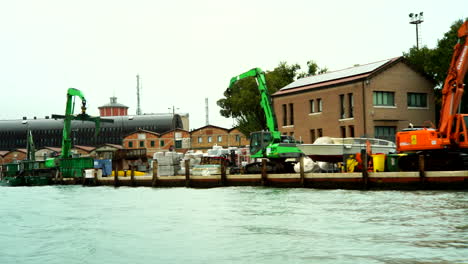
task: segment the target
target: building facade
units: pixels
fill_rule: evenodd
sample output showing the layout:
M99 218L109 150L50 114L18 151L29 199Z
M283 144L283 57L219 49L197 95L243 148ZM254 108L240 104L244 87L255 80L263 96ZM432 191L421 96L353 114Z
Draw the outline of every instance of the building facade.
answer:
M339 137L373 137L394 140L396 132L411 125L419 128L435 121L434 90L434 81L414 69L401 57L354 67L339 71L332 72L300 79L281 89L273 95L274 107L278 121L279 130L284 134L291 135L305 143L313 143L315 139L322 136Z
M249 144L248 139L236 128L228 129L212 125L209 125L190 131L191 141L191 149L196 150L205 150L210 149L214 146L221 146L225 148L230 147L244 147Z

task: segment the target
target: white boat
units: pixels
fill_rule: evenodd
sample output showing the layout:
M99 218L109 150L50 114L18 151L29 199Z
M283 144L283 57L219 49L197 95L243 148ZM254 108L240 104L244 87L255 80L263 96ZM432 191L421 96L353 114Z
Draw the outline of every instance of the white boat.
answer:
M387 154L396 152L396 146L394 142L386 140L374 138L342 138L320 137L312 144L298 144L297 146L303 153L311 158L315 161L338 162L343 161L343 156L349 154L356 154L361 152L361 150L366 149L369 143L371 150L373 154L382 153Z

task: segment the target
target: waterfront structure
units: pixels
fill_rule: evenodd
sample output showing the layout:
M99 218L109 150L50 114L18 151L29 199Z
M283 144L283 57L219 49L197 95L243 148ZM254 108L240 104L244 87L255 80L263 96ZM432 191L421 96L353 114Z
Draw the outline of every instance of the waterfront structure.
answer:
M434 87L435 83L432 79L417 70L402 57L390 59L308 77L300 79L284 87L272 95L279 128L282 134L291 135L305 143L313 143L316 138L324 136L337 137L375 137L394 141L396 132L409 126L421 127L435 122Z
M74 145L95 146L107 143L114 144L121 144L123 136L138 129L144 129L158 133L162 133L177 128L182 128L183 124L181 118L178 114L174 114L157 114L133 116L110 116L104 118L114 120L114 123L101 123L99 135L95 138L95 129L94 124L77 121L72 121L72 130L71 137ZM52 119L47 117L43 119L39 119L7 120L0 120L0 150L11 150L26 147L27 129L29 128L32 132L36 148L49 147L60 147L62 142L63 120L59 119ZM28 124L26 127L24 123Z

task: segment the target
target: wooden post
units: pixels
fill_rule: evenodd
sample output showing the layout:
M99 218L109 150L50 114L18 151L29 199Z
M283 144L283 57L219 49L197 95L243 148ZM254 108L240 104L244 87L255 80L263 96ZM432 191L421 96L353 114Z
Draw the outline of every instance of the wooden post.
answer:
M299 161L300 165L300 183L301 187L304 187L304 180L305 176L304 169L304 156L301 156Z
M264 158L262 158L262 162L261 175L261 182L262 186L266 186L267 184L267 160Z
M188 160L185 160L185 185L187 188L190 187L190 160L186 159Z
M82 169L82 186L85 186L86 184L86 173L84 169Z
M131 171L130 176L131 186L134 187L135 187L135 166L131 166Z
M224 161L222 161L221 164L221 186L225 186L226 184L226 165Z
M98 186L99 185L98 180L98 169L94 169L94 186Z
M419 171L420 183L423 184L425 183L427 179L425 173L425 159L424 155L420 154L419 157L418 163Z
M153 166L152 183L152 187L156 187L157 185L157 181L158 175L157 177L158 171L158 162L159 161L155 160L153 162Z
M119 185L118 175L118 171L117 168L114 168L114 187L118 187Z
M64 183L63 173L59 170L59 181L61 185Z
M368 167L368 154L366 150L364 149L365 150L361 150L362 168L362 175L364 187L366 189L368 189L369 184Z

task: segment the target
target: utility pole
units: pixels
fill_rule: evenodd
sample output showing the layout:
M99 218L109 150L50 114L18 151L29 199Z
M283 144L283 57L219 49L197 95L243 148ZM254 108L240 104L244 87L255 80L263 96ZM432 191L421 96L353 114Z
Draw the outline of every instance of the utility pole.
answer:
M420 14L415 13L411 13L409 14L410 20L409 24L414 24L416 27L416 46L419 51L419 30L418 32L419 24L421 24L423 21L424 23L423 12L418 13Z
M140 103L140 82L139 84L140 79L139 74L136 75L137 81L137 106L136 115L141 115L142 113Z

